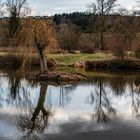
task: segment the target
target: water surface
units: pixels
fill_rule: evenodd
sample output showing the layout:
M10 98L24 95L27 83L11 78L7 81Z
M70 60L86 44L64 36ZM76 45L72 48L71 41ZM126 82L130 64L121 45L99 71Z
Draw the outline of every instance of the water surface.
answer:
M69 139L78 140L76 139L85 140L95 139L104 140L132 140L140 140L140 75L135 73L130 75L127 75L120 73L116 75L112 75L100 76L100 74L93 76L89 82L85 82L58 86L50 85L44 82L35 83L25 78L19 74L10 73L10 72L1 71L0 74L0 140L37 140L41 140L45 139L52 140L65 140Z

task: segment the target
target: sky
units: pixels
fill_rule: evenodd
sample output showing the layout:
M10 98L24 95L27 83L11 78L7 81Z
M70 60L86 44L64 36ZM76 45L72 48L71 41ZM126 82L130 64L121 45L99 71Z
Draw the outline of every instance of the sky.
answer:
M27 0L28 5L31 9L32 11L31 15L35 16L52 15L62 13L81 12L83 12L87 11L87 8L88 4L92 3L93 2L97 0ZM139 1L137 0L117 0L117 3L122 6L121 7L125 8L129 10L140 10L140 3L138 7L138 3L135 1ZM0 0L4 2L6 0Z
M31 7L32 11L32 15L52 15L56 13L64 13L64 12L68 13L76 11L83 12L81 11L86 11L87 9L87 5L95 0L26 0L28 1L28 5ZM135 9L138 7L138 3L136 1L138 0L118 0L118 4L119 4L123 7L127 8L128 10Z

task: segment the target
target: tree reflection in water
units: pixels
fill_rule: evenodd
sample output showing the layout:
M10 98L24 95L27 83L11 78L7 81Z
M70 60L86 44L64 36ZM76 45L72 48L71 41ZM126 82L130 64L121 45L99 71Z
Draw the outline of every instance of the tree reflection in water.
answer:
M74 84L70 84L72 85L62 85L60 86L59 99L59 105L63 107L69 103L70 103L71 99L72 91L76 89L75 88L78 86Z
M21 87L21 82L23 78L23 77L19 75L16 73L12 74L9 74L7 78L9 88L8 86L9 89L7 90L11 92L7 92L9 93L7 97L7 103L10 104L14 104L15 99L17 103L19 100L20 102L20 97L19 93L20 95L19 91Z
M34 106L32 94L28 93L29 89L33 92L32 87L33 86L32 82L28 80L24 81L24 77L21 77L17 75L11 75L2 79L5 79L2 81L8 81L8 88L7 92L4 91L4 88L7 88L7 86L0 87L3 94L0 94L0 106L4 106L6 103L10 106L15 106L18 110L19 115L17 121L17 126L21 131L26 133L26 136L21 139L40 139L36 137L31 138L33 133L43 133L47 127L52 114L52 111L50 105L56 105L58 108L68 106L68 104L71 104L77 95L74 91L80 92L76 88L79 84L63 85L56 85L52 88L50 85L50 90L54 90L52 94L47 94L48 84L42 82L40 88L40 93L36 103L36 107ZM79 86L87 86L93 85L96 90L92 89L92 93L90 95L90 104L92 104L94 108L94 113L92 113L92 119L96 120L98 124L99 122L106 123L116 118L117 112L121 108L115 109L119 106L115 105L113 107L114 98L119 103L119 99L124 102L127 103L127 107L131 107L132 115L139 119L140 119L140 80L139 76L128 77L123 75L121 75L114 77L102 77L98 76L90 83L83 83ZM47 104L48 108L45 108L45 97ZM38 90L38 84L34 86ZM81 105L82 100L78 101ZM54 94L54 91L58 93L59 94ZM81 99L83 98L81 94ZM82 109L80 107L80 112ZM130 110L126 110L126 112L128 111ZM86 97L88 93L87 92ZM120 104L121 105L122 101Z
M110 81L110 85L115 95L121 96L122 95L125 93L125 89L127 82L128 81L124 78L125 76L121 74L120 75L114 78L111 78Z
M95 93L91 93L90 96L91 100L90 98L90 102L92 105L93 103L95 107L95 111L92 116L92 119L95 119L96 117L97 123L102 122L106 123L112 119L115 119L116 115L116 111L115 110L111 105L110 101L108 97L109 93L107 93L104 87L104 80L103 82L102 78L99 78L97 82L97 90L96 88Z
M131 86L131 92L130 92L132 100L132 115L139 119L140 119L140 79L138 78L136 78L134 83L131 83L130 88Z
M24 100L21 108L19 112L18 121L17 120L18 127L21 131L25 132L28 136L32 134L34 132L36 132L43 133L45 129L48 125L48 122L51 115L51 108L47 109L46 109L44 105L47 91L48 85L45 83L41 83L39 98L37 104L36 108L34 109L33 105L31 104L30 99L26 99L25 103ZM26 90L23 91L26 92ZM28 95L27 92L26 94Z

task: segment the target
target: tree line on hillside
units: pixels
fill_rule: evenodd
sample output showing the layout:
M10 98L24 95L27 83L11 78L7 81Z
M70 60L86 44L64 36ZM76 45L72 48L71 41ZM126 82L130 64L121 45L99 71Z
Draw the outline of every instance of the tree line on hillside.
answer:
M79 50L84 53L93 53L100 50L103 51L110 51L112 52L123 59L124 55L128 52L136 53L135 54L138 58L140 50L139 52L140 47L139 47L140 17L133 14L129 15L129 11L123 8L119 8L118 11L112 12L116 6L116 0L112 0L104 1L101 0L96 2L89 5L90 9L90 11L81 13L82 12L76 12L68 14L58 14L54 15L53 22L55 23L59 38L58 40L62 49L67 50L72 53L75 50Z
M92 28L90 27L94 27L95 24L97 19L97 15L93 15L92 13L82 12L73 12L75 13L66 14L68 13L60 14L55 14L53 18L53 22L57 25L61 25L59 24L65 23L67 24L71 22L71 23L76 25L76 26L80 27L80 29L84 32L89 31L89 27ZM92 30L91 32L93 32Z
M139 16L131 15L131 16L126 14L126 10L122 9L117 12L120 14L112 14L113 11L116 11L117 1L119 0L96 0L91 4L89 4L89 11L81 13L82 12L77 12L69 14L55 15L54 16L53 20L47 19L34 19L26 18L31 11L27 3L27 0L5 0L4 3L0 2L0 14L3 14L3 6L9 14L8 20L0 20L0 47L13 47L17 46L28 52L32 51L32 48L37 50L40 58L41 67L41 71L48 71L46 63L45 52L46 48L48 48L54 53L67 53L65 52L73 53L77 52L86 53L94 53L98 51L107 51L112 53L117 56L121 57L122 60L129 51L133 55L135 52L135 56L140 57L140 35L139 37L140 18ZM28 64L31 56L25 55L23 66Z

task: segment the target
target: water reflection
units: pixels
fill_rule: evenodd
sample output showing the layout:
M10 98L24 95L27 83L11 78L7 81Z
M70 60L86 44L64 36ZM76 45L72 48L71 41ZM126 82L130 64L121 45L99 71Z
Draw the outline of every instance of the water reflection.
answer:
M113 79L112 78L110 85L113 90L113 92L117 95L122 95L125 91L125 90L127 83L125 79L124 75L121 75L117 77Z
M130 93L132 100L132 115L139 119L140 119L140 97L139 93L140 95L139 86L138 87L139 83L138 85L132 83L130 86L131 88L131 92Z
M112 107L109 99L108 96L109 93L106 93L110 91L106 91L105 87L104 82L102 79L103 78L98 78L97 83L96 90L95 88L95 93L91 93L90 95L91 99L90 102L91 100L91 104L95 104L95 113L93 113L92 118L96 118L97 119L97 123L101 122L105 122L106 123L110 120L115 118L116 114L116 112L114 108Z
M111 125L109 124L120 120L123 122L128 119L134 125L134 120L139 124L138 128L140 129L140 76L138 75L126 76L121 74L117 76L103 77L97 76L93 78L90 82L73 84L64 85L60 85L52 84L44 82L34 83L19 75L1 74L0 79L1 82L0 87L1 92L0 97L0 127L2 126L4 130L0 130L0 138L3 137L11 138L11 135L6 135L6 130L8 126L10 130L12 125L14 128L12 133L18 134L17 139L20 137L20 139L39 139L44 134L55 134L68 133L76 133L94 131L99 131L107 129L106 125L112 128L117 127L116 125ZM8 113L9 119L3 116L7 116ZM9 121L11 117L14 121ZM4 122L4 125L1 123ZM5 131L5 134L2 132Z
M30 103L30 99L27 99L28 97L26 99L26 105L23 101L23 105L20 109L18 119L18 126L21 130L26 132L27 135L29 135L34 132L36 132L43 133L45 128L47 127L49 118L51 114L51 108L47 109L46 109L44 105L46 97L48 85L45 83L41 83L40 88L40 92L39 97L37 103L37 107L36 105L35 110L31 102ZM26 95L28 94L26 91ZM28 104L27 102L28 100ZM25 90L24 91L25 93Z

